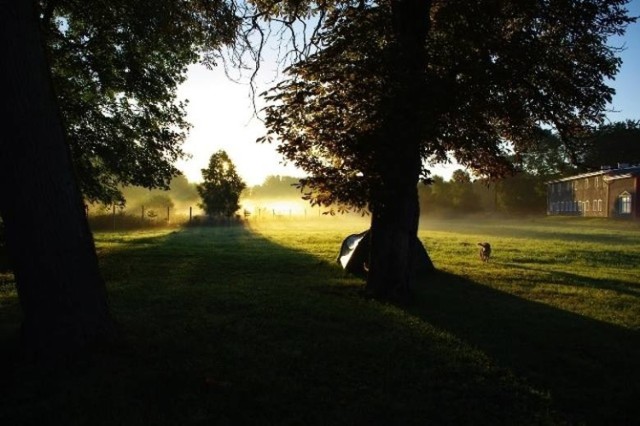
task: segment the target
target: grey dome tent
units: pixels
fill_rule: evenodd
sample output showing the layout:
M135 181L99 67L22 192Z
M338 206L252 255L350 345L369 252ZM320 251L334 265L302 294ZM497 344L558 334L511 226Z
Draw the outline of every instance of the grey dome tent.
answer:
M370 245L370 232L368 230L358 234L351 234L344 239L337 258L337 262L348 272L361 278L366 279L368 269L367 265ZM416 237L415 269L414 274L425 273L436 270L424 247L421 241Z

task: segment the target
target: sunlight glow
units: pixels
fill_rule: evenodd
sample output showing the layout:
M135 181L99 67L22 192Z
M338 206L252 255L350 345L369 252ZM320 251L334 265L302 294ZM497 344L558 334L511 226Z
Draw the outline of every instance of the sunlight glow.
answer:
M192 157L178 162L177 166L192 183L202 181L201 170L206 167L211 154L222 148L226 151L236 166L238 173L249 186L261 184L268 175L275 175L301 177L305 173L291 165L285 165L282 158L276 151L274 145L255 143L256 139L265 133L264 125L255 115L248 84L234 82L227 77L222 66L209 70L201 65L191 65L188 70L188 79L179 87L178 98L190 100L187 106L188 120L193 126L183 147ZM640 73L640 22L629 26L624 38L611 38L611 44L626 47L620 54L624 64L615 80L608 83L618 91L613 99L608 116L610 120L640 119L640 85L637 80ZM272 59L267 58L261 66L262 70L257 89L258 94L274 85L281 77ZM441 176L448 180L452 172L461 166L454 164L431 167L432 174ZM640 15L640 0L632 0L627 6L632 16ZM264 106L259 104L255 106L258 111Z

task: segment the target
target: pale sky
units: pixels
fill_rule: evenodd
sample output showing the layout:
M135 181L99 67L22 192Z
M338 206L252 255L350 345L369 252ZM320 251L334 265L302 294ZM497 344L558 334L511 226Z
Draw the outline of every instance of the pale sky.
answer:
M261 184L266 176L273 175L300 176L304 174L290 165L286 166L282 164L282 157L275 152L275 147L267 144L258 144L254 141L266 132L260 120L254 117L249 86L231 81L225 74L224 69L220 66L211 71L200 65L194 65L189 68L187 81L179 88L178 99L188 99L187 119L193 126L183 147L192 157L188 160L179 162L177 166L192 183L201 181L201 169L206 167L211 154L216 151L222 149L228 153L242 178L250 185ZM609 120L616 121L631 119L640 120L640 23L630 25L623 40L612 40L612 45L617 46L625 45L626 49L621 55L623 62L621 70L611 85L615 88L617 92L610 109L617 111L608 113ZM633 0L628 6L631 15L640 16L640 0ZM431 171L448 179L454 167L444 168L437 167ZM262 80L273 80L277 74L266 68L261 75ZM264 83L258 91L264 91L270 84Z

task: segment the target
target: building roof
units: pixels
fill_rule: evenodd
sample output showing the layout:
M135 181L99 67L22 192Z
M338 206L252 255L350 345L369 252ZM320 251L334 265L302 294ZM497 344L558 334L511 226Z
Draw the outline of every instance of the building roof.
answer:
M607 169L575 175L563 178L548 181L547 184L569 181L598 176L603 176L603 180L606 182L614 180L632 177L636 176L640 176L640 165L632 165L634 166L629 166L617 168Z

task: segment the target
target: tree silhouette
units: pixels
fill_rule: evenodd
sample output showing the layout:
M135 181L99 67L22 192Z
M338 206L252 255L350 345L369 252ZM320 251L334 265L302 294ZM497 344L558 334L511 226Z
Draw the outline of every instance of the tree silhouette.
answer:
M603 111L613 92L604 82L615 74L621 62L606 42L609 36L623 33L626 24L633 21L623 7L625 0L594 0L582 2L461 1L390 0L377 2L344 2L330 10L319 37L319 50L288 69L288 78L267 95L266 123L269 132L263 140L279 139L278 151L311 176L302 180L311 202L327 205L337 202L360 209L367 207L372 211L370 267L366 288L375 296L399 300L408 300L419 213L416 185L419 179L429 177L423 163L444 161L449 153L462 165L486 176L495 177L513 172L510 149L518 153L541 124L553 127L569 145L571 136L586 124L602 121Z
M201 52L205 52L205 63L212 65L216 50L223 44L231 44L235 35L236 23L231 3L223 1L192 1L158 0L150 2L119 0L105 2L49 1L36 1L49 57L54 86L71 148L72 156L82 192L86 198L108 204L122 200L121 185L136 185L148 188L167 188L171 178L179 173L173 163L185 155L181 147L190 125L186 121L185 102L176 100L176 87L186 79L186 66L199 61Z
M32 1L11 0L3 3L3 12L0 16L0 43L3 47L3 77L0 81L2 91L3 135L0 145L0 213L4 221L7 247L16 279L16 284L24 316L21 332L27 354L39 359L56 359L74 352L90 343L114 335L114 327L108 312L104 282L100 274L92 236L86 220L81 195L74 177L70 155L52 86Z
M584 138L580 159L583 170L598 170L602 166L609 166L616 167L618 163L625 163L631 165L635 165L640 164L640 121L629 120L624 122L616 122L600 126L590 133Z
M547 195L547 190L546 179L525 172L521 172L497 182L497 194L496 196L497 208L506 213L519 214L541 214L546 211Z
M450 185L451 201L455 209L456 209L462 213L471 213L479 211L481 209L479 197L475 194L473 187L471 177L467 171L460 169L458 169L453 172Z
M554 179L567 174L576 173L578 165L572 163L572 159L578 151L582 151L578 144L572 144L570 153L568 148L563 142L561 137L549 129L538 129L532 133L529 140L514 160L519 170L534 176L538 177L541 181Z
M239 176L236 171L235 166L227 154L223 149L211 155L207 169L202 169L203 182L196 187L203 201L201 206L209 216L213 216L232 217L240 207L238 203L239 198L246 185Z
M299 198L300 194L299 190L295 187L299 184L299 178L288 176L269 175L265 178L263 183L249 188L246 192L250 191L250 194L246 194L253 199L263 199L286 198L292 199Z

